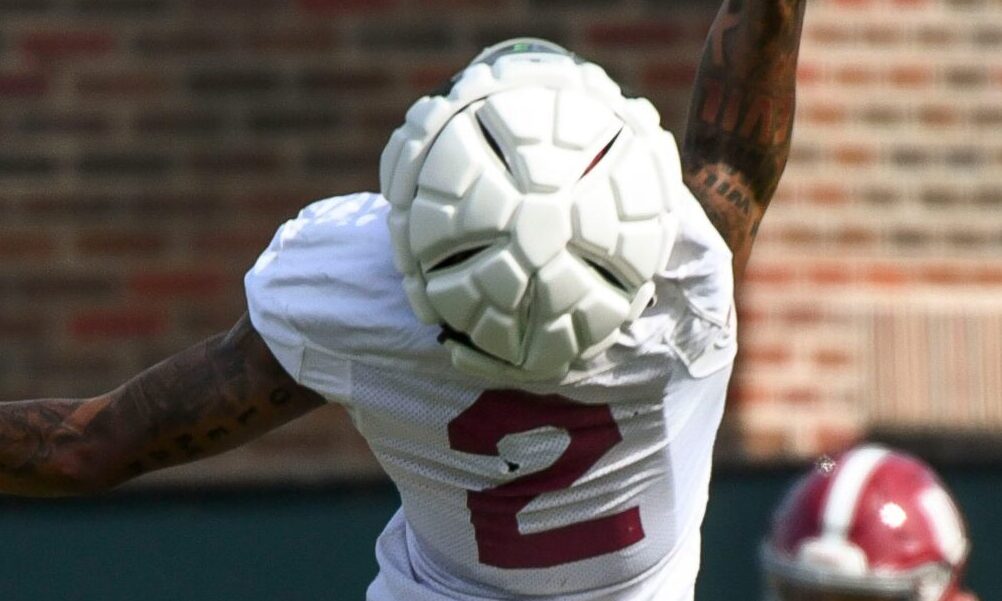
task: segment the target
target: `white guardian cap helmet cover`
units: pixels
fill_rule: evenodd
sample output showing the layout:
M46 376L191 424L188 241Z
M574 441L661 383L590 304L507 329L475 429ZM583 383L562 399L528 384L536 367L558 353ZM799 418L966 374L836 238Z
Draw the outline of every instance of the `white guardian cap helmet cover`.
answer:
M621 327L635 320L654 297L653 275L665 267L676 236L677 222L671 206L681 184L681 168L674 137L660 127L658 112L648 100L624 98L618 85L597 65L583 61L557 45L541 40L520 38L487 49L455 78L447 95L422 97L408 110L405 124L395 131L383 152L380 168L382 194L393 205L389 220L395 261L412 308L422 322L441 325L454 365L462 371L494 379L541 380L562 378L574 364L596 356L615 342Z

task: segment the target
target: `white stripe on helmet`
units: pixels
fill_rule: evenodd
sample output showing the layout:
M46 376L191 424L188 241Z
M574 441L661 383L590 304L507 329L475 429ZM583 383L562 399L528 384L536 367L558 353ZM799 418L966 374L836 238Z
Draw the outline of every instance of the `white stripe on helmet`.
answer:
M866 484L872 475L890 453L888 449L877 446L866 446L849 453L842 459L842 465L838 468L824 505L822 516L822 537L835 537L845 540L849 533L859 500Z

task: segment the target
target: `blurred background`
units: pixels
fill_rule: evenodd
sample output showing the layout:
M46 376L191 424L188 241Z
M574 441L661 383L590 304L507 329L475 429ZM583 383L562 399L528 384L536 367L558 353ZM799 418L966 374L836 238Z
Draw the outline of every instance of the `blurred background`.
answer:
M481 47L518 34L548 37L607 67L626 86L653 99L667 128L681 133L702 42L720 2L711 0L0 0L0 399L90 395L106 391L144 367L231 325L245 311L241 278L280 223L314 199L376 187L379 150L412 101L461 68ZM699 600L757 598L756 548L774 504L795 473L819 457L866 438L886 441L916 452L940 469L969 517L974 543L970 581L987 601L1002 587L994 553L1002 536L1002 57L1002 4L995 0L810 0L798 76L798 110L790 165L759 236L740 301L741 353L718 446L717 468L706 525ZM340 409L332 406L233 453L199 464L148 476L116 492L85 500L33 502L0 499L4 599L72 599L359 599L375 571L372 543L398 499Z

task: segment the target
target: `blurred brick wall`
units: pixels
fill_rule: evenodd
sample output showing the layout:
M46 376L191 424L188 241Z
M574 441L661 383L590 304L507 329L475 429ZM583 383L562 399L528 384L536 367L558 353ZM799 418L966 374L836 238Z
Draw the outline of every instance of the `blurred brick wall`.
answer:
M809 4L798 81L798 111L791 161L767 220L763 223L742 299L742 361L733 389L732 419L753 455L811 454L843 445L871 427L1001 431L1002 315L1002 3L994 0L824 0Z
M178 349L229 326L243 311L242 275L280 222L312 199L375 187L378 151L410 102L457 70L482 46L515 34L548 36L603 64L623 83L655 100L669 128L680 130L701 45L717 1L592 0L1 0L0 5L0 378L0 398L96 394ZM725 436L746 446L754 457L813 453L857 436L870 419L863 399L875 389L869 340L880 305L920 293L961 305L965 297L999 298L1002 281L1002 6L987 0L814 0L809 8L800 79L800 106L790 169L762 231L743 299L743 355ZM338 410L332 409L217 464L250 475L279 448L320 461L348 452L348 471L371 468Z

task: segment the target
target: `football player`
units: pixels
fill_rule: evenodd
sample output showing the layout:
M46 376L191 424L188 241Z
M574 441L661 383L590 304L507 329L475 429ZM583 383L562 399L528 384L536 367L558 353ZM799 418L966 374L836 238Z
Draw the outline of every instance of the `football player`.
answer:
M626 96L601 68L543 39L512 40L487 49L437 93L417 101L387 145L381 161L381 194L361 193L317 202L282 227L246 277L248 312L231 330L160 363L110 393L88 399L34 400L0 406L0 488L15 494L55 495L106 488L136 475L231 448L329 401L343 404L400 493L403 505L376 543L380 573L367 592L370 601L424 601L510 599L678 601L693 598L713 444L736 349L733 286L744 270L756 231L784 168L790 144L796 64L805 0L726 0L712 26L699 71L682 153L648 101Z
M849 451L833 463L804 475L790 490L774 515L771 531L762 545L761 555L770 601L977 601L976 596L961 590L961 579L969 548L965 524L951 495L930 467L913 456L876 445L864 445Z

